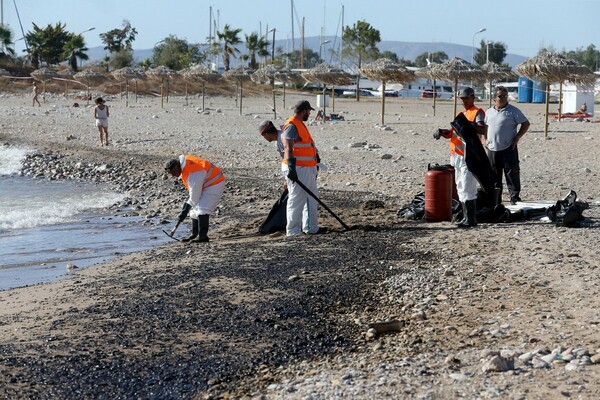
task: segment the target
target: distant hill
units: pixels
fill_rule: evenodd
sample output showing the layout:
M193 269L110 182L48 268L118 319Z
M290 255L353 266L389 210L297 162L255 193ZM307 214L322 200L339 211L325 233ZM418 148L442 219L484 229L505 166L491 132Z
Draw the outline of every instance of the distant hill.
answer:
M468 61L472 58L472 47L463 45L441 42L413 42L391 41L383 41L378 44L379 51L390 51L396 53L399 58L413 60L418 56L427 52L432 52L443 51L451 58L456 56ZM89 62L102 60L106 55L106 51L100 46L89 49L87 53L90 58ZM514 54L508 53L504 61L513 68L528 58L526 57ZM134 59L139 62L151 57L153 49L134 49ZM305 40L305 48L309 48L316 52L319 52L320 42L320 37L307 37ZM331 46L339 47L339 37L329 36L322 39L330 41L322 47L325 54ZM285 40L275 40L275 48L281 47L285 49L291 46L289 41ZM295 38L295 49L300 50L300 38ZM241 54L245 54L245 44L243 43L238 46ZM232 66L236 66L236 60L232 60Z

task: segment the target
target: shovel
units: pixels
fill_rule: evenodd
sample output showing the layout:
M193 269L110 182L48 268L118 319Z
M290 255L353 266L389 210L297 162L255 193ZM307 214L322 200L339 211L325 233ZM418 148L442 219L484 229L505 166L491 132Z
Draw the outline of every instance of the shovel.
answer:
M180 219L175 226L171 231L170 233L164 230L164 229L162 230L166 235L175 240L180 242L181 240L173 236L178 227L182 221Z
M346 230L350 230L350 229L332 210L325 204L311 191L301 182L299 180L293 181L300 186L304 191L312 197L331 214L345 229Z

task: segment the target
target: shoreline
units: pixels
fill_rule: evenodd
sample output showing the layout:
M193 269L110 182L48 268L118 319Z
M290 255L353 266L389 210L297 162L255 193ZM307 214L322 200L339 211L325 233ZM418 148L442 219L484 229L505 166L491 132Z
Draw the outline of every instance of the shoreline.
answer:
M199 114L196 104L185 108L176 97L166 111L149 102L129 110L116 100L111 104L111 147L97 148L88 111L70 109L24 117L5 110L3 141L36 143L44 157L30 171L108 182L129 190L131 203L141 215L172 222L186 196L180 185L160 173L164 160L183 152L201 155L223 168L228 186L210 232L211 242L203 247L169 243L144 252L120 256L110 262L80 271L68 281L0 292L0 368L0 394L5 397L39 395L43 398L85 395L216 398L231 397L303 398L314 392L323 397L474 397L487 393L515 398L552 396L559 392L591 398L600 396L600 368L591 361L600 349L599 305L595 304L598 228L600 189L595 186L600 162L593 154L598 124L553 123L551 141L541 137L539 108L527 107L533 130L524 137L521 152L526 196L531 199L558 199L571 187L592 205L584 214L595 222L590 228L570 229L529 221L511 224L483 224L475 230L457 231L452 224L402 220L395 212L421 190L426 162L447 162L447 145L430 138L435 128L446 125L451 104L443 104L437 117L429 116L428 101L387 101L390 132L377 127L379 102L335 101L348 122L310 126L330 172L320 178L321 197L350 226L374 228L342 232L335 220L320 210L321 224L333 229L329 234L290 240L275 236L250 237L280 192L275 148L258 137L256 125L268 117L261 97L243 99L249 111L239 117L231 99L213 97L208 115ZM369 323L402 320L402 331L366 338ZM514 357L515 366L507 372L486 372L481 369L495 356ZM563 355L538 368L531 362L553 353ZM372 199L383 200L382 209L364 207ZM519 358L532 352L529 361Z

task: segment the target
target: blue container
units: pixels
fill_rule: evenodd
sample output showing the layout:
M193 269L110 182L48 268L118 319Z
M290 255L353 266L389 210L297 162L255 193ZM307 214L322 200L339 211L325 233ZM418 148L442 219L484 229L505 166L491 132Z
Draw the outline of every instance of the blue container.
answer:
M546 99L546 83L544 82L535 82L534 80L533 85L533 93L532 102L535 103L545 103Z
M533 81L525 77L518 77L518 103L532 103L532 95Z

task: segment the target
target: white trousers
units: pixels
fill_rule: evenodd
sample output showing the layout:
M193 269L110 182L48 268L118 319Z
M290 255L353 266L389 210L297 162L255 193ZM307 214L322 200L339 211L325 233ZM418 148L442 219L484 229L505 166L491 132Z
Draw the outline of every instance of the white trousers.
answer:
M451 163L455 170L455 181L460 202L465 202L469 200L477 200L477 180L473 174L468 169L463 155L453 154L451 157Z
M197 219L199 215L208 215L212 214L217 207L225 189L225 181L222 182L204 189L201 194L198 204L190 210L190 217L196 219Z
M312 234L318 231L318 202L296 183L286 178L288 189L287 216L286 235L291 236L297 235L303 232ZM299 180L314 194L318 197L317 178L317 167L307 167L297 166L296 169ZM288 168L287 164L282 164L283 175L287 175Z

